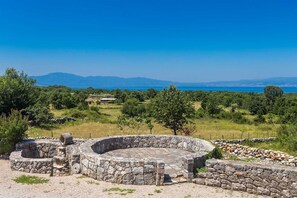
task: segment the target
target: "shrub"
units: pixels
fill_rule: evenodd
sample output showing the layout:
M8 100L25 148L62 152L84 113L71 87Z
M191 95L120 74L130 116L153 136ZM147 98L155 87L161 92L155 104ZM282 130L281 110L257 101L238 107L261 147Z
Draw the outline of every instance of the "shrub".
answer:
M215 147L215 148L212 152L208 154L208 159L214 158L215 159L222 159L223 156L222 151L219 147Z
M132 99L128 99L124 104L122 109L122 113L129 116L130 117L135 117L140 115L146 112L144 111L146 110L144 105L139 102L140 101L134 98L130 98Z
M71 109L67 111L63 114L63 116L75 118L79 119L83 119L88 116L87 115L87 114L82 111L81 111L77 109Z
M296 126L290 125L292 126L282 126L279 130L277 136L277 141L280 142L281 145L289 150L293 151L297 151L297 126Z
M92 111L96 111L94 112L100 113L100 111L99 107L93 106L91 106L90 109Z
M28 128L28 122L26 118L23 118L20 112L16 110L12 110L9 116L7 117L3 114L0 118L0 153L8 153L14 150L15 146L15 144L23 140L26 136L26 132Z
M254 120L255 123L265 123L265 119L264 116L260 115L258 115Z
M22 115L27 117L30 123L30 125L39 126L43 125L41 124L46 124L50 122L50 119L54 118L52 112L51 114L48 108L39 104L38 104L31 107L29 107L21 111Z
M184 125L180 130L181 133L186 136L190 136L194 134L196 131L196 125L192 123L187 123L189 124Z

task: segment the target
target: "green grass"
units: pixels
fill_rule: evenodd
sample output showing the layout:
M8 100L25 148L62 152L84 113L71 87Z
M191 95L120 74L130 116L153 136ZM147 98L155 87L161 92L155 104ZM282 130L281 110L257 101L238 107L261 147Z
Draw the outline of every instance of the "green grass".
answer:
M116 187L112 188L106 189L104 189L103 192L116 193L114 194L124 195L131 194L135 192L137 190L133 189L124 189Z
M198 168L196 169L197 173L205 173L206 171L206 167L200 167L202 168Z
M94 181L90 180L92 181L87 181L87 185L88 184L100 185L100 183L95 181Z
M234 155L228 153L224 153L224 159L227 160L241 161L244 162L252 162L256 160L255 158L240 158Z
M14 180L16 183L25 184L31 185L34 184L41 184L46 183L50 180L41 177L33 176L21 175L23 176L20 176L14 179Z
M162 193L162 189L155 189L155 191L153 192L158 193Z

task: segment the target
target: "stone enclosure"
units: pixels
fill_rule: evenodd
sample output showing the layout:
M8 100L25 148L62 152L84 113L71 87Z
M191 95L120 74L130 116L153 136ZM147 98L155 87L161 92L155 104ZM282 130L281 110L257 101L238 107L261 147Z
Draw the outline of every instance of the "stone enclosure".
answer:
M212 144L206 141L198 139L180 136L161 136L149 135L108 137L104 138L85 140L73 140L71 134L63 134L59 140L47 139L27 140L16 145L16 151L12 152L10 156L11 169L31 173L49 174L55 176L60 176L81 173L98 180L106 181L115 183L141 185L161 185L170 184L178 182L193 182L201 185L205 185L240 191L245 191L250 193L275 197L297 197L297 168L288 166L269 164L254 163L239 161L235 161L208 159L210 154L215 148ZM226 142L216 142L216 144L224 149L231 146ZM196 173L196 168L204 167L206 164L206 171Z
M10 155L11 169L34 173L44 173L54 175L61 175L79 173L90 176L95 179L117 183L141 185L163 185L164 181L170 183L185 181L192 181L196 169L204 166L208 154L213 151L215 147L210 143L203 140L180 136L160 136L148 135L111 137L81 141L68 142L64 137L69 138L69 134L60 138L61 142L54 140L29 140L18 144L16 151Z

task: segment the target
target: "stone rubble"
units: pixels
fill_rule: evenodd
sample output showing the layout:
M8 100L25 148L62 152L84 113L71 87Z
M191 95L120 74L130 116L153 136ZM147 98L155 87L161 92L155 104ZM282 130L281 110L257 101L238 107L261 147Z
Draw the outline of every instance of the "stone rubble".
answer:
M297 157L291 156L283 152L278 151L268 150L246 146L236 143L237 144L223 142L221 141L215 141L214 143L224 151L241 158L254 158L262 160L264 162L270 162L282 165L290 166L295 167L297 166Z

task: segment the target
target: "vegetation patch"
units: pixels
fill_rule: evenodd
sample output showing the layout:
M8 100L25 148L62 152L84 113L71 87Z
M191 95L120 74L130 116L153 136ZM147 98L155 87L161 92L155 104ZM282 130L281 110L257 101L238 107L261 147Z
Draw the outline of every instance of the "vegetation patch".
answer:
M155 191L153 192L158 193L162 193L162 189L155 189Z
M103 192L116 193L114 194L124 195L131 194L135 192L137 190L133 189L124 189L120 188L116 187L118 188L113 187L115 188L104 189Z
M48 183L49 180L41 177L33 176L21 175L23 176L20 176L14 179L14 180L16 183L25 184L31 185L34 184L39 184Z
M90 180L92 181L87 181L87 184L100 185L100 183L95 181Z
M206 168L207 167L200 167L202 168L198 168L196 169L197 173L205 173L207 171Z

